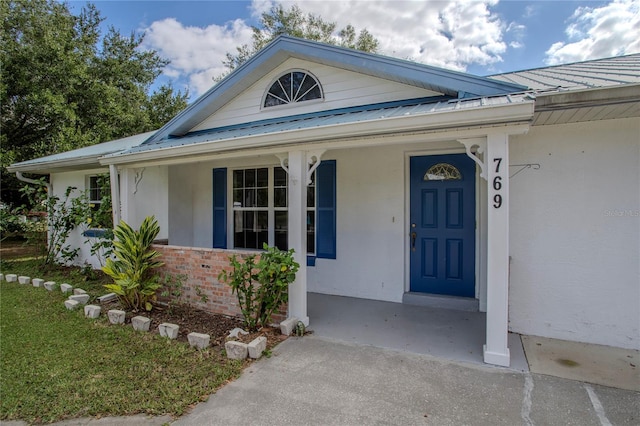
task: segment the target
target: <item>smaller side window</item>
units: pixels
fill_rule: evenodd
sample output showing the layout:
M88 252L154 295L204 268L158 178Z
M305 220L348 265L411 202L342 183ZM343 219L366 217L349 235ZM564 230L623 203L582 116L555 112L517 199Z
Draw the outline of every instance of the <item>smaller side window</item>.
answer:
M95 175L87 176L86 185L88 201L90 207L93 212L91 220L91 226L98 228L113 228L112 209L110 187L110 179L107 173L102 175Z
M104 186L103 181L104 177L99 175L94 175L88 177L88 191L89 201L92 206L92 210L97 210L102 202L104 196L102 187Z

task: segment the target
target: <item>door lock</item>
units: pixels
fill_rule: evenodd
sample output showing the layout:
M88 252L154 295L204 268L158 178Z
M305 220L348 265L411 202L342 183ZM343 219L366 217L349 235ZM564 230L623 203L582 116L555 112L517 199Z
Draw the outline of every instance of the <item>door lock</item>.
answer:
M417 234L416 232L412 232L411 235L411 249L414 253L416 251L415 246L415 245Z

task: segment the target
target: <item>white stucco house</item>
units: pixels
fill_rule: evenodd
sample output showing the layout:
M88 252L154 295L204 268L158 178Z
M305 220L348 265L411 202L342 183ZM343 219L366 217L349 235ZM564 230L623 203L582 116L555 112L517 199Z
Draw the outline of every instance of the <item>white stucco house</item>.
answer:
M149 214L159 219L162 237L172 246L226 250L261 248L263 243L294 249L302 267L290 290L289 314L309 323L306 292L485 311L487 320L484 359L489 364L510 365L507 331L639 350L640 346L640 54L483 77L288 37L282 35L156 132L11 165L12 172L48 174L56 194L71 185L84 187L96 173L111 173L114 217L136 226ZM72 237L82 247L80 234Z

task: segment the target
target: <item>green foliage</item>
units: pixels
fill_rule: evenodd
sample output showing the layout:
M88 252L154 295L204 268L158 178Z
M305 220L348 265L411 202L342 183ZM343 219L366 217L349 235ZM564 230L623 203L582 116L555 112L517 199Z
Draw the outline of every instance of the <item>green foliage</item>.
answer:
M22 424L45 424L84 417L128 416L135 414L179 416L240 374L243 366L241 362L228 360L216 349L197 350L182 342L168 341L153 333L141 334L128 327L111 326L104 315L96 321L86 321L82 310L68 311L63 305L66 295L4 281L0 283L2 322L0 328L0 376L2 380L2 397L0 401L0 423L15 420ZM68 282L75 287L79 285L86 289L87 283L68 276L53 274L48 278L60 282ZM2 271L30 276L33 271L32 262L29 267Z
M288 286L295 281L295 276L300 266L293 258L294 250L282 251L275 247L270 247L264 243L264 252L259 255L260 259L256 262L256 255L248 256L241 261L234 255L230 257L231 271L222 270L217 279L231 286L232 292L237 294L238 301L247 327L252 330L269 325L273 313L288 301Z
M150 94L151 86L168 62L160 57L155 51L142 50L143 35L124 36L112 28L102 35L101 24L104 19L94 5L85 5L77 14L73 14L68 3L55 0L0 0L0 129L0 164L2 184L2 200L6 203L20 204L18 190L20 184L12 174L6 172L5 167L10 164L156 129L185 107L188 95L165 86Z
M17 209L13 209L8 205L0 204L0 242L8 238L18 236L22 236L26 233L27 225L27 220L26 216L22 214L21 210Z
M169 312L172 312L175 307L179 304L179 300L182 295L183 283L188 278L186 275L182 274L175 276L171 274L166 274L162 280L161 287L162 287L161 296L168 299L168 304L167 302Z
M377 51L379 43L371 33L365 29L356 34L355 28L350 24L336 33L337 24L333 22L326 22L322 18L311 13L305 15L296 4L287 9L280 5L271 7L270 11L262 14L260 20L260 27L252 26L253 40L251 46L247 44L237 47L235 54L227 53L224 65L230 72L237 68L279 35L286 35L359 50L372 53ZM216 82L221 80L226 74L215 78Z
M105 265L106 259L110 257L113 253L113 241L114 237L113 230L113 223L112 206L109 174L102 174L97 177L101 202L97 205L91 204L89 195L86 191L82 195L86 207L85 212L85 219L82 225L85 231L89 229L101 229L102 233L96 236L86 237L85 244L90 244L90 253L97 258L101 266Z
M26 219L27 214L31 215L35 220L24 219L22 230L29 243L43 248L44 254L42 261L43 266L50 266L57 263L66 264L71 263L77 256L80 249L72 247L67 241L71 232L85 221L87 206L85 197L74 187L68 187L63 195L59 196L54 194L48 195L44 186L38 185L25 185L21 190L35 208L28 212L25 207L15 210L14 214L22 213Z
M195 288L196 295L197 295L200 302L204 304L206 304L207 303L209 299L207 295L201 287L196 285Z
M157 220L152 216L144 219L137 232L123 221L114 230L115 239L114 244L114 252L116 260L109 258L102 270L114 280L114 284L104 285L107 289L115 293L125 308L137 311L144 309L150 311L156 298L156 292L161 286L157 275L152 274L153 269L163 265L163 262L156 260L161 255L150 247L160 230Z

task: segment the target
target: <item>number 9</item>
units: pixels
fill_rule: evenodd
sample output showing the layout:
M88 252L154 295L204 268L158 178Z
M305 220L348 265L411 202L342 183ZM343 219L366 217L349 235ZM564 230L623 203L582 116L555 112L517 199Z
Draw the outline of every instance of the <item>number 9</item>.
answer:
M500 194L496 194L493 198L494 202L494 208L500 208L502 204L502 197Z

